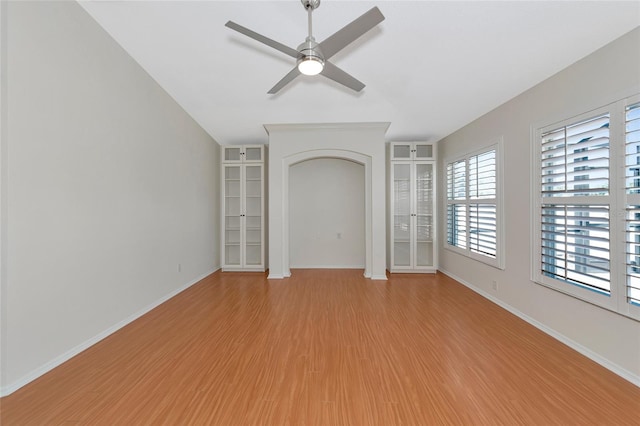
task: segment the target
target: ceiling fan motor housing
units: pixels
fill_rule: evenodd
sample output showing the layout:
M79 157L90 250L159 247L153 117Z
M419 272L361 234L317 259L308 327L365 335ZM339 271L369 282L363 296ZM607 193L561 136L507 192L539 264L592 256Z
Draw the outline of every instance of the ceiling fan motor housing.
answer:
M299 45L297 49L299 53L298 55L297 62L298 64L303 61L308 60L312 60L316 61L320 63L324 66L324 57L320 49L318 44L313 37L308 37L303 43Z

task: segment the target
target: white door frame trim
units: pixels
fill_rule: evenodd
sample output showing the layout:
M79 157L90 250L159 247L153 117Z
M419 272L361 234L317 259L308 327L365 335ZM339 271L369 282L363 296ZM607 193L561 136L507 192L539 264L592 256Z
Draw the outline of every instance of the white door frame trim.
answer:
M291 277L290 267L289 234L289 181L290 167L298 163L309 160L325 158L341 159L355 162L364 166L365 176L365 265L364 276L371 279L372 261L372 225L371 214L372 210L371 187L371 180L372 160L370 156L360 153L348 150L334 149L319 149L299 152L283 158L282 161L283 181L282 188L283 212L282 217L282 240L283 244L282 269L284 277Z

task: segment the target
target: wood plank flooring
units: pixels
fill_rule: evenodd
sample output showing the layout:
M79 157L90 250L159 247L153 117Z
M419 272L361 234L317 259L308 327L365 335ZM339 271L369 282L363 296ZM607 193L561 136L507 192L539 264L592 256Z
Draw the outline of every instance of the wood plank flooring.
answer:
M269 282L263 274L217 272L27 386L0 400L1 425L148 425L386 425L640 425L640 389L579 354L444 275L392 275L388 282L366 280L360 270L294 270L292 278Z

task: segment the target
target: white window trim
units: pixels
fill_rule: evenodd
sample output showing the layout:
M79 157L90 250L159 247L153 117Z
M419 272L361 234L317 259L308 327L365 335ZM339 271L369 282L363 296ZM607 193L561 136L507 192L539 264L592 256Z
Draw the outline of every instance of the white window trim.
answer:
M445 158L443 167L444 177L444 207L443 212L444 236L443 241L444 249L488 265L498 269L505 270L504 214L503 211L504 199L503 186L503 137L500 136L482 147L473 151L453 157ZM468 243L470 239L467 239L467 248L463 249L448 243L447 214L449 202L447 194L447 166L452 163L463 160L468 164L469 158L495 149L496 153L496 196L495 200L496 208L496 257L493 258L476 253L471 250ZM469 172L467 167L465 177L466 181L465 185L465 189L467 197L464 202L456 202L467 206L467 230L469 226L469 204L475 204L468 197L468 178Z
M640 101L640 95L635 95L571 117L531 126L531 203L533 210L530 230L532 245L531 268L531 278L533 282L595 305L634 319L640 320L640 307L627 303L626 260L626 205L635 203L634 198L640 205L640 196L630 196L625 193L625 108ZM567 203L585 204L592 200L592 204L609 204L610 238L610 295L603 294L542 275L541 266L541 208L542 204L540 171L541 167L541 149L540 138L543 133L549 130L578 122L607 112L610 114L609 171L609 195L593 197L569 197L562 199ZM557 204L563 204L557 198Z

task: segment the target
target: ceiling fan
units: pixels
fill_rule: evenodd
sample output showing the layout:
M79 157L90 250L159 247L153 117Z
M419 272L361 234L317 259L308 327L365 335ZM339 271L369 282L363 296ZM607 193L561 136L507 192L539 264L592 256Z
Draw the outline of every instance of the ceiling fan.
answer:
M331 57L384 20L385 18L376 6L371 9L320 43L316 42L312 34L312 12L320 6L320 0L300 0L308 13L308 37L295 49L291 48L231 21L228 21L225 25L230 28L282 52L296 59L297 65L274 86L267 92L273 95L302 73L306 75L315 75L320 74L358 92L363 89L365 85L329 61Z

